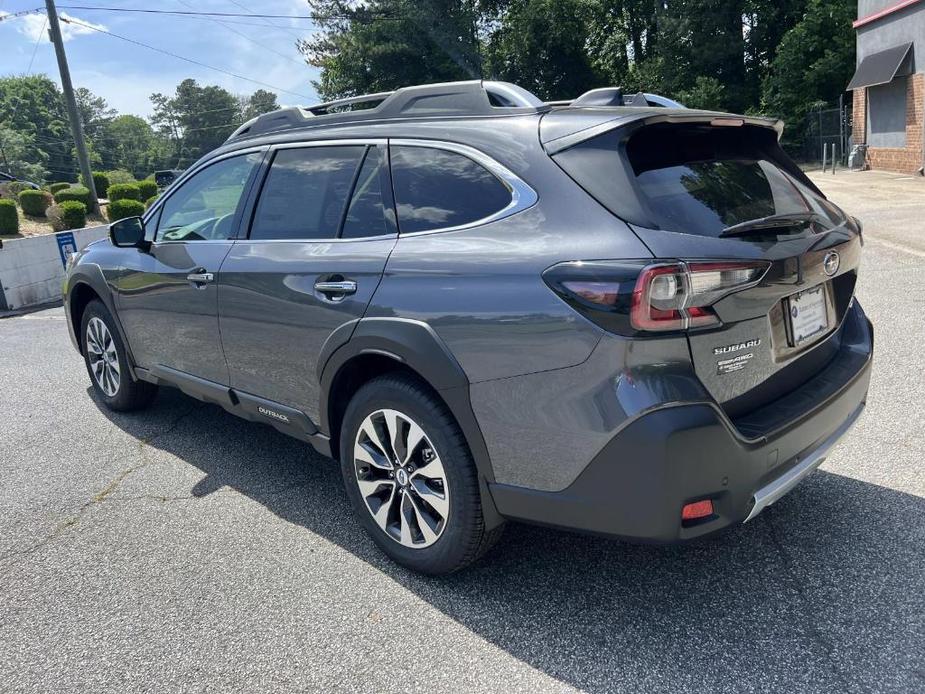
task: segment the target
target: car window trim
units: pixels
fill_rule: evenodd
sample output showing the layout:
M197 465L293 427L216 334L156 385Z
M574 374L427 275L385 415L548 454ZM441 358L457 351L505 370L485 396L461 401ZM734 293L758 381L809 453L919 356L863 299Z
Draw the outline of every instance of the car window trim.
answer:
M368 144L364 149L354 172L341 214L335 238L342 238L345 224L352 204L358 181L371 148Z
M383 240L396 238L398 234L394 219L390 219L389 210L394 211L394 201L391 208L387 206L385 193L383 190L383 203L387 225L392 231L379 235L345 238L340 237L346 215L343 215L336 237L325 237L290 239L251 239L251 234L256 208L277 151L287 149L302 149L312 147L339 146L365 146L366 148L354 176L356 178L371 147L376 147L388 155L388 140L384 138L338 138L336 139L310 140L280 143L269 145L267 154L264 158L263 164L244 215L247 224L242 224L241 232L236 240L239 243L257 244L268 243L344 243ZM353 192L352 188L345 204L348 210Z
M264 164L269 145L260 145L232 151L204 161L187 170L171 184L164 196L159 198L154 205L142 215L143 222L147 225L156 217L156 224L152 238L152 244L161 245L187 243L227 243L235 241L240 236L240 226L246 214L251 192L259 172ZM264 155L254 168L245 184L235 211L234 228L233 234L228 239L206 239L193 241L187 240L157 240L162 210L167 201L180 190L187 181L210 166L231 158L260 152Z
M411 232L399 233L402 238L416 236L465 230L491 223L515 215L532 207L538 202L538 196L534 189L506 167L485 153L473 147L450 141L413 138L389 138L389 163L391 172L391 148L401 146L429 148L447 151L459 154L480 165L493 175L508 189L511 199L507 206L485 217L463 224ZM397 212L397 200L393 191L393 203Z

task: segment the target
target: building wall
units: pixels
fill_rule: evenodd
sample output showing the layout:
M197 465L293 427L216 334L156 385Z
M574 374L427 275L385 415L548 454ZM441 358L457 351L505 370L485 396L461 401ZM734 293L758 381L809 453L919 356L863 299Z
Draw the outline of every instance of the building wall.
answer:
M858 64L865 56L905 43L913 42L914 63L913 70L917 72L925 72L925 2L919 2L857 29L857 56ZM885 8L896 4L895 0L860 0L858 17L862 18Z
M866 56L906 43L913 42L912 75L906 78L896 78L906 82L905 117L905 146L880 146L902 143L902 132L882 133L869 138L869 102L875 97L891 97L891 89L855 89L853 97L853 142L858 143L869 143L867 163L871 168L913 174L923 167L923 112L925 106L925 22L925 0L912 5L857 29L857 59L859 64ZM863 18L896 4L897 0L858 0L858 18Z
M916 173L923 165L923 143L925 123L925 75L919 73L906 77L906 118L905 147L869 147L867 157L867 164L872 168L911 174ZM867 105L866 90L854 90L854 112L853 137L855 142L865 142Z

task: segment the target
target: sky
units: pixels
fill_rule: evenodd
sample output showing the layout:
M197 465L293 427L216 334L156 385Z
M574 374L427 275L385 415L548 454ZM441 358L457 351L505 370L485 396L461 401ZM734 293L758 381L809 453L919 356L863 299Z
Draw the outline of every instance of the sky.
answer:
M74 87L86 87L118 111L148 117L153 109L149 97L153 93L172 94L180 81L191 77L201 84L220 85L235 94L248 94L261 88L276 92L281 105L306 105L319 101L310 81L318 78L318 70L306 64L295 47L297 37L309 38L315 29L310 20L234 17L209 19L166 15L75 9L79 6L290 15L306 15L311 12L306 0L131 0L55 0L60 17L71 17L81 22L262 83L258 84L181 60L75 24L60 23ZM45 12L2 20L2 16L44 6L44 0L0 0L0 76L24 75L45 73L60 84L54 49L47 37Z

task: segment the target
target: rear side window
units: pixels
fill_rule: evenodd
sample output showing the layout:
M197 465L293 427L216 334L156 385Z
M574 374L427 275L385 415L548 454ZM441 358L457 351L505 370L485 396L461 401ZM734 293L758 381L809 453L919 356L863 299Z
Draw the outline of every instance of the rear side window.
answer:
M512 200L511 193L505 184L480 164L459 153L427 147L409 146L392 146L391 151L391 169L399 226L403 234L459 226L479 221L504 209Z
M336 237L355 175L365 151L365 146L322 146L279 150L273 161L258 202L250 232L250 239L324 239Z

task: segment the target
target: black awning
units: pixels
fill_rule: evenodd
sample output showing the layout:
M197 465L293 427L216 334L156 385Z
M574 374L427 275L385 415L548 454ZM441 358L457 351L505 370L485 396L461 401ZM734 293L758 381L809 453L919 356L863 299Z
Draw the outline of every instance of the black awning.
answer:
M908 60L913 43L906 43L865 57L858 66L854 75L846 89L849 91L855 89L889 83L897 76L911 74L911 60Z

